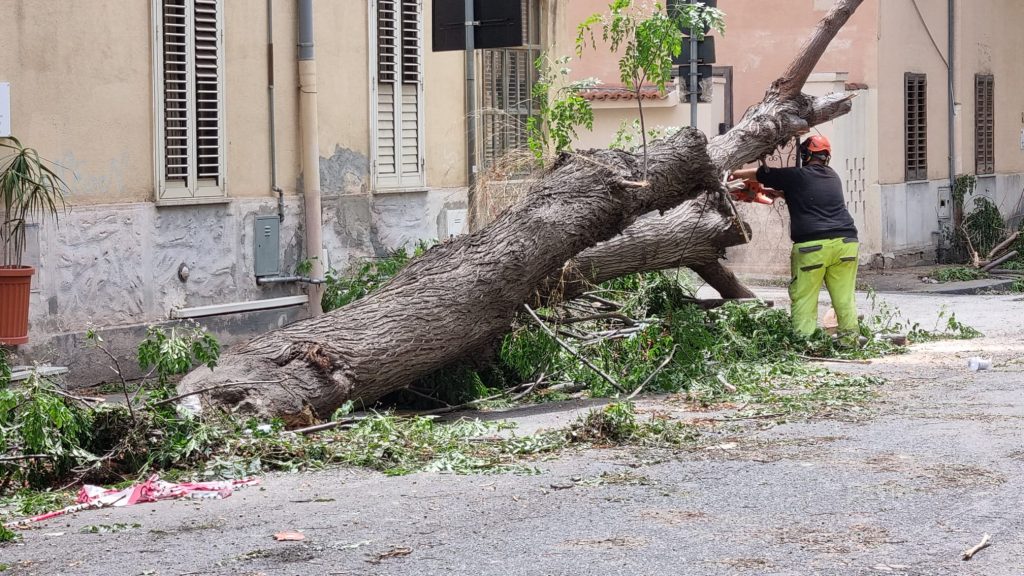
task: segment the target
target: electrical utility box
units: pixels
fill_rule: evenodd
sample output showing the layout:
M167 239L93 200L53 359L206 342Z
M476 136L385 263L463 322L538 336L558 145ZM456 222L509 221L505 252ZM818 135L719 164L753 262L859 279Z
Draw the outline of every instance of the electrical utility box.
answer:
M254 236L255 240L254 257L255 276L259 277L280 275L280 218L276 215L255 216L254 223Z

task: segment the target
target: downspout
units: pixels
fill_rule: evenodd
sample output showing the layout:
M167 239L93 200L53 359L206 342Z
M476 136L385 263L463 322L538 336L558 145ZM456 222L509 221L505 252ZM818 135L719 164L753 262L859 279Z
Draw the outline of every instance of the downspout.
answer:
M948 128L949 164L949 175L950 195L955 190L956 178L956 161L955 108L955 19L954 0L948 0Z
M474 0L465 0L465 91L467 128L467 181L470 191L475 186L477 170L476 147L476 104L475 67L475 41L474 37L475 27Z
M956 186L956 153L955 66L955 19L954 0L948 0L947 21L948 19L947 72L948 112L948 149L949 161L948 168L950 211L950 226L954 234L962 218L962 206L954 201ZM936 258L939 263L944 263L947 259L947 247L942 233L943 223L940 218L938 226Z
M277 208L279 220L283 222L284 218L284 202L283 191L278 185L277 175L276 146L276 107L274 74L275 70L274 61L273 22L273 0L267 0L266 6L267 18L267 49L268 71L269 131L270 163L271 175L271 191L277 195Z
M305 241L306 253L311 263L310 277L314 279L321 279L324 275L322 260L322 218L318 134L317 97L317 75L314 46L313 21L313 0L298 0L298 57L300 126L305 222ZM323 285L312 283L307 286L310 314L316 316L322 314L322 303Z

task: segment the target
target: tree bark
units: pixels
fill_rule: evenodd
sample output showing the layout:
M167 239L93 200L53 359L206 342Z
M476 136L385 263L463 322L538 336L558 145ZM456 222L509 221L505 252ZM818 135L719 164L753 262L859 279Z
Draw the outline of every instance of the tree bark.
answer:
M816 31L812 41L790 68L795 76L781 78L733 130L708 142L701 132L688 128L650 147L647 176L643 181L642 159L622 151L598 150L562 155L523 199L481 230L434 247L373 294L336 311L262 335L223 356L217 369L197 368L178 384L179 393L185 394L222 383L238 383L183 398L182 405L195 411L210 407L262 417L281 417L289 427L303 426L328 417L348 399L367 404L505 334L519 307L558 276L568 288L579 285L564 270L588 270L594 280L634 271L690 263L700 266L716 262L723 248L698 236L717 234L720 242L733 242L743 226L724 200L720 174L765 156L798 133L850 110L850 96L839 94L817 99L798 93L806 75L861 0L840 0ZM655 244L667 234L686 239L668 250ZM633 263L625 267L613 256L628 250ZM631 227L638 218L652 211L666 213Z
M717 261L724 256L725 248L745 243L749 235L749 227L737 218L730 205L722 195L705 194L661 215L647 215L612 239L585 250L565 264L559 272L547 278L538 288L539 303L546 303L551 299L571 299L581 294L590 286L631 273L689 267L696 271L703 277L702 271L710 271L716 267L724 269ZM732 287L721 295L725 298L744 298L754 296L732 276L738 287ZM713 282L704 278L710 284L717 289L727 287L724 282Z

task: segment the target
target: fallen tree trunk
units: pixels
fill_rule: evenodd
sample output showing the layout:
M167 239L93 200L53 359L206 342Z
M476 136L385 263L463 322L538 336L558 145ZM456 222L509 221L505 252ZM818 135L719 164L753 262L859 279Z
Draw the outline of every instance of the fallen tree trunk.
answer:
M838 94L815 99L798 92L824 49L862 0L840 0L820 25L786 75L772 86L762 103L752 108L732 131L709 142L699 131L687 129L650 147L647 181L641 181L641 160L623 151L599 150L562 155L522 200L480 231L438 245L404 269L376 293L336 311L265 334L223 356L216 370L196 369L179 383L179 393L186 394L222 383L238 383L186 397L181 403L194 411L206 406L263 417L280 416L290 428L329 418L347 399L369 403L505 334L521 304L577 254L578 266L606 274L617 273L601 262L603 251L614 249L618 241L608 242L625 230L638 242L644 228L628 231L638 217L652 211L666 211L706 193L713 199L721 196L720 174L762 157L798 133L850 110L849 96ZM655 226L659 219L648 219L643 226Z
M639 220L616 237L584 251L570 261L556 274L548 278L537 288L542 303L552 299L572 299L592 285L632 273L687 267L693 269L725 298L750 298L755 296L718 262L728 247L745 243L749 235L749 227L737 218L731 206L722 195L705 194L661 215L650 215ZM732 284L725 279L732 278Z

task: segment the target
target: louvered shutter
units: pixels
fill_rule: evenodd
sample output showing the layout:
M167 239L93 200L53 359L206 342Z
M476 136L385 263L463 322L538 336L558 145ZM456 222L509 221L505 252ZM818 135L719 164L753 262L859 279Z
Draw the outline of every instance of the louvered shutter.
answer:
M994 149L994 76L978 74L975 78L975 144L976 174L995 174Z
M221 162L220 73L218 31L218 0L195 0L195 6L195 106L196 130L195 139L197 176L205 186L217 185L221 175Z
M162 7L163 27L163 97L164 131L163 144L164 164L163 177L166 181L174 182L186 187L189 174L188 147L189 138L188 109L188 65L187 46L188 42L186 0L165 0Z
M399 188L420 187L425 184L423 169L422 50L422 10L419 0L376 0L377 36L376 43L377 77L374 102L375 174L377 188Z
M906 181L928 180L927 159L927 79L925 74L906 73L905 78L905 141Z
M222 0L156 0L159 5L158 35L161 102L158 106L161 150L159 200L170 202L224 196L224 167L222 39Z

